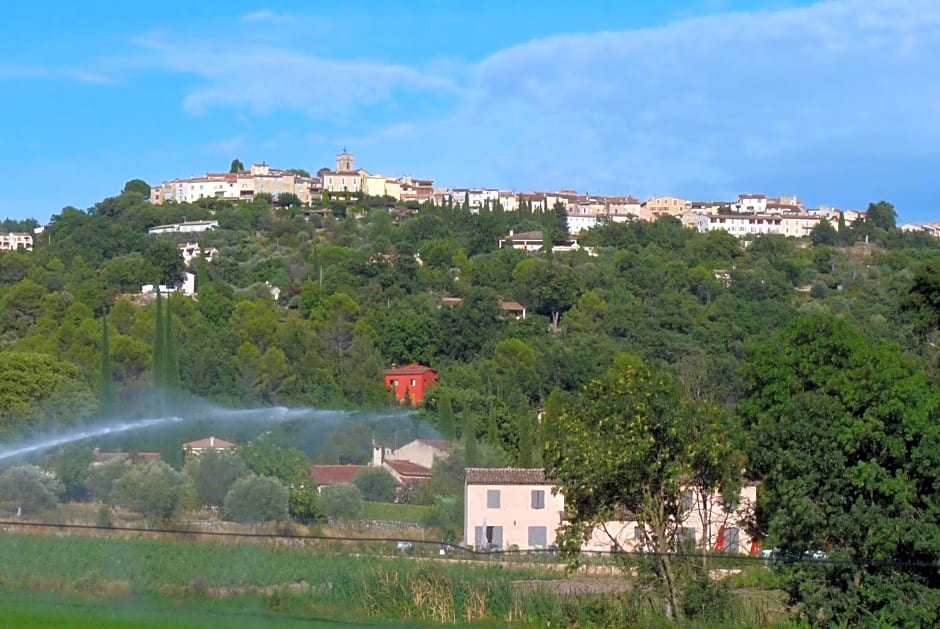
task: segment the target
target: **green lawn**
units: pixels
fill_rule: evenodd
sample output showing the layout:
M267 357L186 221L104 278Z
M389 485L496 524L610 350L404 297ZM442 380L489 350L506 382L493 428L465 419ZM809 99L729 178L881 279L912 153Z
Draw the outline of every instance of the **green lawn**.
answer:
M0 628L28 627L32 629L53 628L81 629L168 628L213 629L220 627L235 629L262 628L291 628L328 629L391 626L382 622L341 622L327 619L273 613L264 609L261 601L220 601L202 604L194 601L176 602L169 600L135 597L116 599L89 599L46 593L0 591ZM393 627L419 626L397 624Z
M421 524L431 508L427 506L417 505L374 502L365 502L363 505L362 519L388 521Z

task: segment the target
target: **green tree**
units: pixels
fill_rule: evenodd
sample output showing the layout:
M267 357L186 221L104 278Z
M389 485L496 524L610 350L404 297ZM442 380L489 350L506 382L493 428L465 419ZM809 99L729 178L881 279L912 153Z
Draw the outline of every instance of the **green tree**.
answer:
M322 488L320 499L320 508L325 517L333 519L351 520L359 517L362 511L363 505L362 495L358 487L351 483L343 483Z
M225 497L224 504L224 514L226 519L242 523L255 523L280 520L286 520L288 512L288 491L281 482L274 478L254 475L250 475L241 478L235 482L231 489Z
M97 501L108 504L114 504L114 483L131 469L131 463L125 459L117 458L99 465L91 465L88 471L87 486L90 496Z
M355 486L360 490L363 500L377 502L393 502L397 496L398 485L395 479L386 469L378 467L367 467L358 473L354 480Z
M111 357L107 314L103 314L102 319L100 372L99 379L99 411L102 416L108 416L115 411L116 401L114 386L114 376Z
M157 283L169 286L175 285L182 277L186 269L185 263L180 252L174 243L161 237L153 243L144 253L144 261L151 268Z
M47 355L30 352L4 351L0 353L0 431L21 430L55 422L74 423L90 417L98 411L96 398L81 372L76 366Z
M839 234L829 221L825 219L820 219L810 233L810 239L813 245L821 245L834 246L838 241Z
M892 345L867 338L845 320L823 315L799 317L766 342L754 348L746 365L747 395L740 407L752 434L750 470L762 480L759 517L768 542L783 555L798 557L825 551L833 562L801 562L784 568L792 603L812 622L829 625L937 626L940 621L940 586L935 568L940 557L940 503L936 498L940 480L940 391Z
M155 303L155 320L152 362L152 384L158 396L164 384L165 370L165 343L166 329L164 321L161 292L158 286Z
M129 180L126 182L122 191L122 195L127 195L129 194L138 196L141 198L148 198L151 193L151 186L143 180L138 178Z
M197 457L193 457L186 463L184 471L189 475L192 481L196 497L202 504L210 506L223 506L227 495L237 481L248 474L248 469L243 459L238 453L210 450Z
M166 394L174 398L178 396L181 389L180 369L173 313L171 306L173 302L172 298L168 298L166 302L166 309L164 320L166 328L163 337L163 349L164 355L162 361L163 374L161 381Z
M712 443L702 443L703 435L698 431L699 407L682 400L670 375L663 370L651 368L636 357L621 354L606 375L585 385L578 395L565 400L557 414L545 415L545 462L547 474L558 481L559 490L563 493L570 520L561 530L560 545L567 551L576 553L598 525L621 517L623 510L633 513L642 528L644 546L657 553L654 562L667 616L681 619L685 610L682 571L683 561L672 553L681 549L680 528L684 511L684 486L691 476L712 486L702 488L708 494L732 482L741 470L729 470L730 478L699 474L696 449L714 447L727 438L724 434L707 435Z
M885 230L892 230L896 228L896 218L897 214L892 204L882 200L876 203L869 203L866 213L866 221L878 228Z
M21 465L8 468L0 477L0 509L9 513L32 515L57 507L59 497L64 491L58 480L47 475L38 467L31 465Z
M234 158L231 163L229 173L236 174L245 170L244 164L238 159Z
M113 497L116 503L127 507L141 515L150 522L157 524L170 522L179 515L186 493L186 483L183 475L161 461L161 462L132 465L113 485Z
M453 440L456 435L456 429L454 413L450 394L443 390L438 400L437 424L439 432L441 433L441 437L446 440Z
M87 499L89 495L88 482L93 456L92 449L85 447L80 448L71 448L54 456L50 461L47 467L62 484L64 491L61 499L68 501L81 501Z
M479 449L476 432L470 412L464 412L463 417L461 433L461 442L464 446L466 466L477 466L478 450Z

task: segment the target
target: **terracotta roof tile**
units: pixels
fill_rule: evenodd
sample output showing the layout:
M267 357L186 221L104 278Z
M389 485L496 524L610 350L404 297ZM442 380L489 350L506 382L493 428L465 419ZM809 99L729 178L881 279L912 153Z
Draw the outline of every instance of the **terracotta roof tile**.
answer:
M409 364L401 367L393 366L385 371L385 375L416 375L425 373L429 371L433 372L434 370L429 367L416 364Z
M467 484L519 485L552 485L555 483L547 478L543 469L531 468L466 468L465 479Z
M313 465L310 469L310 476L317 485L329 485L353 482L357 474L369 466L348 464L349 465Z
M410 461L390 459L386 459L384 464L396 471L400 475L404 477L431 477L431 469Z

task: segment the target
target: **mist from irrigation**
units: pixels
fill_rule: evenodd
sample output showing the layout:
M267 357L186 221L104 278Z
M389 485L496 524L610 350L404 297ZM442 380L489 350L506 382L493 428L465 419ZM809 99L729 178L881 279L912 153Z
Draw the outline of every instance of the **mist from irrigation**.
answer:
M252 425L267 426L288 422L300 422L316 425L324 430L337 427L358 418L366 418L376 421L383 421L407 418L412 412L398 410L382 412L352 411L310 408L268 407L233 409L199 401L188 405L186 409L173 409L177 414L156 417L113 419L38 435L19 442L4 444L0 449L0 462L19 457L38 453L90 439L192 422L220 422L238 425Z

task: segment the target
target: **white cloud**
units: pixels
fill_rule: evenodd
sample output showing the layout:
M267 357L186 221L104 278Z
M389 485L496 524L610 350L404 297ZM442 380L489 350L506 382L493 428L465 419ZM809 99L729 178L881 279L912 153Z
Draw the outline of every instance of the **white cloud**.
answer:
M245 148L246 144L246 135L238 135L233 137L223 139L208 143L202 147L205 152L232 156L235 153Z
M278 24L292 24L298 21L294 16L276 13L270 10L265 9L256 11L243 15L239 20L243 22L266 22Z
M471 87L473 95L447 125L448 136L458 144L491 154L493 146L502 146L518 165L512 173L496 158L484 176L498 178L503 185L512 185L506 173L518 178L521 170L539 185L558 185L557 175L584 188L635 191L642 194L705 189L735 191L744 176L785 168L801 151L854 157L853 151L893 137L898 146L883 146L884 151L909 151L905 144L927 134L936 138L940 130L940 4L932 0L846 0L820 3L806 8L697 17L653 29L547 37L497 52L475 66ZM460 158L467 163L486 164L465 151Z
M430 51L423 67L366 59L332 59L298 50L290 44L259 44L231 38L187 41L160 36L140 41L151 67L196 79L183 101L186 112L199 116L221 107L259 115L277 111L300 111L322 126L318 131L372 145L372 153L387 164L396 153L414 170L453 184L540 188L568 186L594 192L672 193L721 197L770 182L785 188L766 193L801 192L799 183L834 162L853 162L861 174L863 157L877 154L879 159L925 155L936 161L940 124L940 4L934 0L829 0L806 7L689 17L658 28L551 36L497 51L474 65L458 64ZM245 21L275 20L277 13L260 11L241 18ZM842 177L853 177L853 165L840 168Z
M358 107L378 105L392 101L399 92L456 91L454 82L405 65L367 60L339 60L320 57L280 47L225 40L213 41L173 41L160 36L136 40L149 52L147 64L175 73L191 75L201 79L202 85L191 90L185 98L184 107L189 114L201 115L216 107L246 108L259 115L279 110L296 110L312 116L353 117Z

